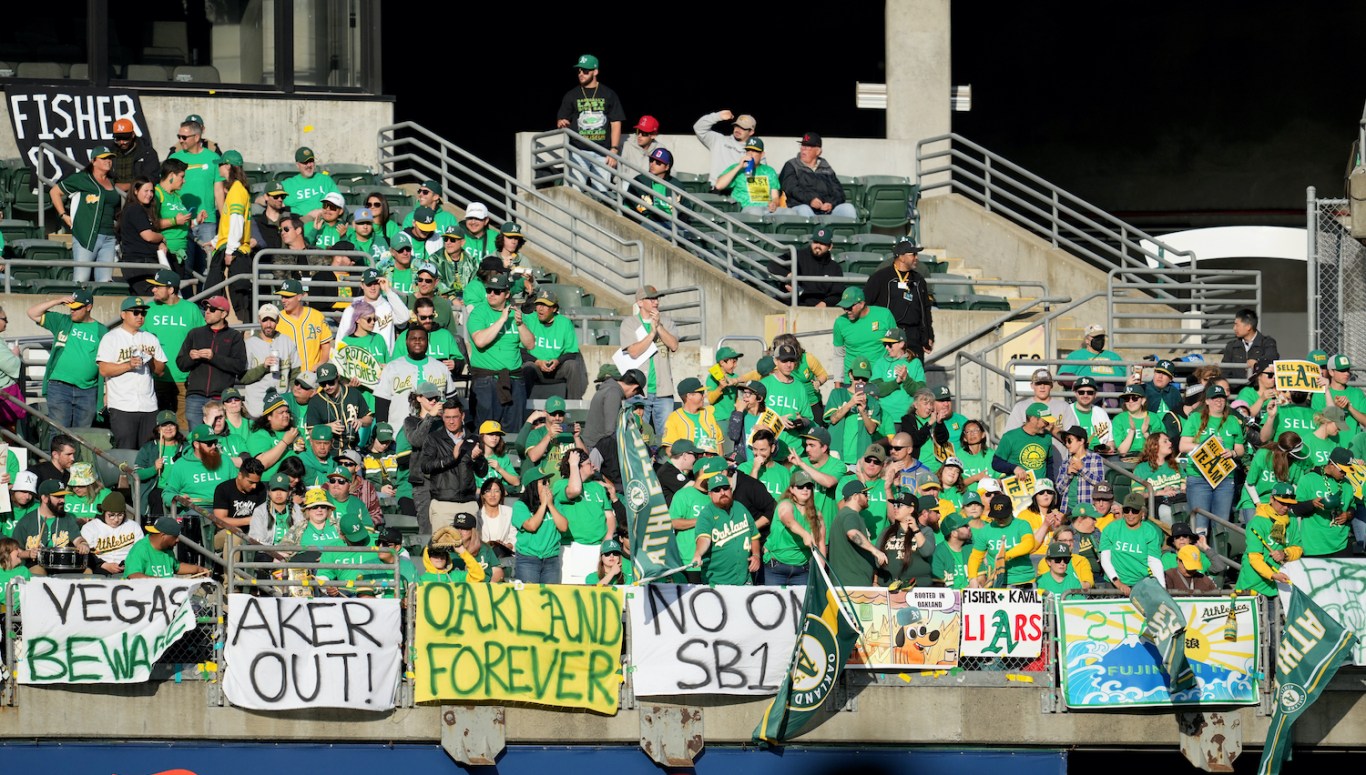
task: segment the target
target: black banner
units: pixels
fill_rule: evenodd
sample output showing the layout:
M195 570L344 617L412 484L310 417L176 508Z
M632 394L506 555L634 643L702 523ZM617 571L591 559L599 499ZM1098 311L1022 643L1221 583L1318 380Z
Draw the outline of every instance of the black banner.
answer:
M143 142L151 142L137 92L119 88L96 89L64 83L50 86L10 84L5 89L12 129L21 155L36 172L49 177L59 177L72 170L70 164L38 146L47 143L79 162L79 170L88 162L91 150L100 145L113 146L112 126L119 118L129 118Z

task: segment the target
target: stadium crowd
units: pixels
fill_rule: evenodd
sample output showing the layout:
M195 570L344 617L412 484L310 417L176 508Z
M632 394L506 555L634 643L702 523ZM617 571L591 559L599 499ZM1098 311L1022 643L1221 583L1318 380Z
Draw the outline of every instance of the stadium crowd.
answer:
M520 256L528 236L478 202L465 203L463 219L445 208L438 180L420 184L417 208L400 222L377 193L351 212L309 147L295 153L299 174L251 198L240 151L217 149L193 114L178 127L179 148L159 163L127 126L114 125L116 147L96 149L86 170L67 176L51 191L54 206L73 234L75 261L137 261L162 267L122 276L131 286L114 326L93 319L88 266L71 294L38 302L25 313L55 337L42 388L51 418L68 429L107 423L116 447L136 451L137 502L78 460L78 440L57 432L47 443L51 457L21 469L12 448L3 473L9 511L0 517L0 580L39 572L75 552L93 574L134 577L206 572L175 544L182 534L221 549L232 539L271 545L381 547L408 579L613 584L635 582L617 444L619 422L633 423L652 453L687 580L712 584L801 584L817 551L845 585L1035 586L1052 592L1110 586L1122 592L1151 574L1172 591L1238 590L1274 596L1285 564L1305 557L1361 554L1366 508L1351 481L1366 454L1366 393L1349 385L1353 366L1347 356L1310 352L1326 376L1319 392L1278 392L1273 364L1281 355L1249 309L1241 313L1221 362L1201 365L1183 383L1170 360L1127 374L1096 325L1058 373L1039 368L998 436L985 418L963 417L948 386L931 386L923 358L934 349L933 299L918 269L920 247L903 240L864 287L803 287L803 302L842 309L831 335L837 362L823 365L794 335L784 334L753 364L724 346L703 374L678 373L678 331L652 286L641 287L619 329L624 369L605 365L590 382L575 327ZM701 117L693 130L711 154L710 180L747 209L838 215L849 206L814 132L779 172L767 164L755 117L721 111ZM659 121L644 115L623 142L620 100L597 81L598 61L585 55L557 119L607 150L635 154L666 179L674 157L657 143ZM327 251L275 267L276 294L253 306L251 254L266 249ZM1212 516L1247 530L1241 572L1231 574L1211 545ZM1190 453L1217 437L1236 470L1212 487ZM586 184L642 186L646 208L670 206L648 177L618 181L586 162ZM817 230L802 266L833 266L828 232ZM413 519L426 545L405 547L398 517ZM531 385L558 386L542 409L528 409ZM1 352L7 390L19 379L17 358ZM203 275L212 294L192 302L182 295ZM586 416L573 420L567 402L587 398ZM4 400L5 422L22 420L24 409ZM375 573L335 571L339 580L365 580ZM373 555L356 552L338 562L360 564Z

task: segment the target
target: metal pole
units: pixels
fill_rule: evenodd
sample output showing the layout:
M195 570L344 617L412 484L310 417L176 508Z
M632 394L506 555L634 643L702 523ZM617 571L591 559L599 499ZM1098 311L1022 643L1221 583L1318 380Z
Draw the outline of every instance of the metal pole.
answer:
M1 398L19 407L48 424L57 431L70 437L80 445L89 449L97 456L116 467L123 474L128 476L132 490L134 502L140 504L141 483L136 474L136 469L107 455L105 451L89 444L70 429L57 423L48 416L22 401L8 394L0 393Z
M1306 191L1306 241L1307 301L1306 308L1308 320L1308 348L1312 350L1319 349L1319 341L1321 329L1318 313L1317 287L1318 283L1317 232L1317 211L1316 190L1314 186L1309 186Z

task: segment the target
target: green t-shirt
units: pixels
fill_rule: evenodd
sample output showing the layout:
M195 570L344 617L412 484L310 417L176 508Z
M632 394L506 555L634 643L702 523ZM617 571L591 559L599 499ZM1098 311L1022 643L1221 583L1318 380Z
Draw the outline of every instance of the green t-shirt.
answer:
M987 472L989 476L996 477L992 472L992 461L995 455L995 450L988 446L983 446L979 453L969 453L960 444L957 449L956 455L963 464L963 477L968 478L980 473Z
M79 520L87 520L103 517L99 506L111 492L108 488L101 488L92 500L85 500L74 494L66 497L65 507L67 516Z
M1210 417L1202 433L1200 429L1202 417L1198 412L1186 418L1182 426L1181 436L1192 438L1197 448L1213 436L1218 436L1226 450L1233 450L1235 444L1241 444L1244 440L1244 430L1240 421L1228 415L1222 418ZM1202 476L1192 461L1188 460L1185 465L1185 471L1188 477L1198 477Z
M1062 581L1056 580L1051 573L1046 573L1036 579L1036 588L1056 594L1058 594L1071 590L1082 590L1082 585L1070 563Z
M190 214L196 214L201 210L206 213L206 223L216 223L218 219L217 206L215 196L215 183L225 180L219 173L220 158L218 154L205 147L195 154L182 150L173 153L169 158L179 159L187 164L184 182L179 192L186 209Z
M730 195L742 208L754 205L768 206L772 194L781 191L779 173L768 164L758 163L751 176L743 171L736 174L729 190ZM723 171L723 176L740 165L735 163Z
M153 547L150 536L144 536L131 547L124 561L124 578L140 573L153 578L170 578L175 576L179 564L172 552L161 551Z
M839 480L843 479L848 470L846 464L832 456L819 466L814 466L818 472L834 477L837 484L829 488L816 484L814 490L813 502L817 511L822 515L828 527L837 514L839 500L837 488ZM800 457L810 466L811 460L804 455Z
M346 542L341 538L337 523L329 519L320 528L309 523L304 526L299 539L299 546L343 546ZM327 553L325 558L333 553Z
M476 482L476 488L481 488L486 481L490 479L497 479L503 483L505 492L510 485L505 478L498 474L491 464L483 476L476 474L475 480ZM502 455L487 455L486 458L490 463L496 463L505 471L516 471L508 454Z
M1048 434L1031 435L1022 428L1015 428L1004 433L995 454L1007 462L1035 473L1036 476L1047 476L1046 467L1052 441Z
M1097 353L1088 349L1082 348L1073 351L1064 359L1068 362L1059 368L1059 374L1073 374L1079 377L1088 376L1100 381L1112 381L1123 377L1123 366L1113 366L1108 362L1118 362L1123 360L1118 354L1108 350Z
M616 580L615 585L630 585L635 583L636 579L636 572L633 563L623 558L622 570L620 578ZM585 585L595 585L600 581L598 572L589 573L585 580Z
M274 433L268 430L258 430L251 433L247 441L246 449L252 456L257 458L274 447L283 437L285 432ZM269 481L279 469L280 464L287 458L297 456L292 445L287 445L285 451L275 463L267 469L261 481Z
M579 353L579 346L573 322L565 316L557 314L548 325L543 325L535 315L524 316L524 322L535 339L535 346L529 350L534 360L550 360L558 358L567 353Z
M1186 477L1168 462L1155 469L1148 462L1141 462L1135 467L1134 472L1135 477L1145 482L1150 491L1157 491L1172 487L1182 488Z
M1308 407L1287 404L1278 408L1272 435L1272 439L1279 438L1280 434L1286 431L1294 431L1302 437L1311 435L1317 427L1313 420L1314 410Z
M395 291L406 298L412 296L414 292L414 270L410 264L409 268L401 268L394 266L387 271L387 276L389 277L391 285Z
M155 335L169 358L164 375L156 378L160 381L182 383L186 382L187 374L176 365L176 357L191 330L205 325L205 319L202 312L196 304L182 299L171 305L153 302L147 313L143 329Z
M342 344L348 347L358 347L371 353L379 363L381 367L390 361L391 351L384 339L379 333L371 332L368 336L355 333L342 339Z
M902 358L892 359L885 355L874 361L871 370L871 380L895 384L896 388L880 398L882 410L882 418L888 427L895 427L910 410L913 402L913 396L903 389L905 383L896 384L896 369L900 366L905 366L907 370L907 382L916 381L925 383L925 373L922 360L915 358Z
M319 227L315 226L313 221L307 221L304 227L304 238L315 249L327 249L344 239L343 235L337 225L325 222ZM342 295L350 288L338 288L336 295ZM333 289L322 289L319 293L326 293Z
M879 481L868 491L869 507L861 512L871 536L878 537L889 526L888 507L885 490ZM840 478L835 489L836 494L841 492L846 483L852 481L860 481L857 474L850 473Z
M956 551L951 548L946 540L939 540L936 544L932 559L932 573L934 578L943 582L943 586L954 589L963 589L967 587L970 580L967 573L968 563L972 548L970 544L965 544L963 548Z
M448 329L438 328L429 332L429 340L427 357L442 361L446 360L464 361L464 355L460 350L454 336ZM394 350L395 358L406 352L406 344L396 339Z
M466 328L470 336L469 347L469 360L473 367L491 370L511 370L519 377L522 362L519 335L514 313L509 313L497 335L487 348L480 348L474 343L473 335L496 324L503 312L494 310L486 304L473 306L466 323Z
M759 534L756 524L747 509L738 502L733 504L729 513L709 503L699 516L696 528L699 534L711 536L711 545L702 562L701 573L703 584L746 585L750 583L748 563L751 552L751 541L758 541Z
M1160 558L1164 541L1162 531L1153 523L1145 520L1135 528L1130 528L1121 518L1107 526L1101 536L1101 552L1110 551L1110 559L1121 582L1131 586L1150 575L1149 558Z
M286 193L285 204L291 211L305 216L312 211L321 208L323 199L326 194L339 191L336 184L328 175L317 172L311 177L306 178L300 173L283 180L281 186Z
M184 495L189 497L193 503L202 507L209 507L213 502L213 493L218 484L233 478L237 473L237 465L224 453L222 461L216 470L210 471L190 451L162 471L161 484L164 502L169 505L175 496Z
M798 537L784 525L779 517L780 502L773 515L769 530L769 535L764 544L764 560L777 562L792 566L806 567L810 561L812 550L806 546L803 540ZM791 503L793 519L809 532L813 532L809 521L795 503Z
M167 251L183 258L187 249L189 236L189 222L182 225L175 225L176 216L183 213L189 215L189 211L182 199L179 190L170 193L157 185L155 189L156 197L159 205L158 218L170 220L171 225L161 231L165 241Z
M728 426L729 420L735 409L735 400L740 388L737 384L721 391L720 397L712 406L715 418L724 431ZM704 385L709 394L717 389L720 383L714 372L720 368L715 366L708 371ZM724 378L734 378L735 374L725 374Z
M766 489L775 501L780 500L790 484L791 471L783 465L770 461L760 472L758 477L755 477ZM743 470L747 471L751 469L747 467Z
M1297 518L1291 517L1292 532L1298 523L1298 543L1303 549L1305 558L1330 555L1345 549L1351 534L1350 522L1341 526L1333 525L1330 521L1341 511L1351 511L1354 498L1352 488L1345 480L1339 483L1316 471L1301 476L1296 484L1296 499L1302 503L1320 498L1326 500L1331 497L1337 497L1340 505L1334 510L1316 509L1308 516Z
M1339 396L1346 396L1350 406L1362 412L1366 412L1366 393L1359 388L1352 386L1348 386L1342 390L1329 388L1329 394L1335 399ZM1352 438L1360 431L1360 427L1354 416L1347 412L1345 428L1341 434L1343 438ZM1310 399L1310 407L1315 412L1321 412L1327 405L1327 397L1322 393L1313 393Z
M1164 431L1163 425L1156 414L1147 411L1135 425L1135 417L1128 412L1121 412L1112 417L1114 447L1118 449L1128 437L1128 433L1132 428L1133 434L1128 450L1128 455L1138 455L1142 450L1148 434Z
M1028 522L1021 518L1013 518L1004 528L989 520L983 527L973 531L972 546L983 550L986 556L978 571L990 577L998 555L1002 555L1021 543L1024 538L1032 535L1033 531ZM1007 559L1005 563L1005 579L996 578L995 583L1013 585L1031 582L1035 579L1035 565L1030 555L1027 554Z
M593 481L583 482L581 495L572 501L567 498L568 479L561 479L553 485L552 490L555 504L566 520L570 529L568 538L574 543L599 546L607 536L607 526L605 513L612 511L605 488L600 483Z
M1284 551L1294 543L1290 540L1277 541L1273 536L1274 522L1270 517L1263 514L1258 514L1249 521L1246 529L1244 558L1235 587L1238 591L1249 591L1269 597L1278 597L1276 582L1262 577L1247 559L1249 555L1260 554L1265 563L1274 571L1279 571L1281 566L1270 553L1275 550ZM1294 517L1290 516L1291 525L1287 528L1287 533L1294 531Z
M676 492L669 506L671 519L699 519L702 511L712 505L708 494L702 492L690 483ZM681 561L685 564L691 563L695 556L696 527L676 530L675 536Z
M541 523L534 532L527 531L523 526L534 515L524 501L520 500L512 506L511 522L518 531L516 543L516 550L519 555L544 559L558 556L561 552L561 536L547 508Z
M849 531L858 531L868 540L870 546L873 542L868 534L866 524L859 512L849 508L842 508L834 518L830 520L831 528L828 541L829 567L834 574L837 583L847 586L868 586L874 584L874 576L877 565L872 554L854 545L848 537Z
M75 324L69 315L48 311L41 316L40 325L54 335L53 350L49 358L45 379L59 381L81 389L95 388L99 378L96 356L100 340L107 330L104 325L92 320Z
M846 314L836 319L833 328L833 337L834 347L845 347L844 366L847 381L847 372L859 359L867 359L871 364L881 357L885 349L881 341L886 332L896 327L896 322L889 309L879 306L868 306L865 314L856 321L851 321Z

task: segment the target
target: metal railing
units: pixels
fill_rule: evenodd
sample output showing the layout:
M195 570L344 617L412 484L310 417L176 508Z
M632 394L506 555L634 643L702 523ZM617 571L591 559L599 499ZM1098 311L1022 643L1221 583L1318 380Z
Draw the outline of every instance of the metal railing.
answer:
M394 184L434 179L441 183L450 201L480 201L500 209L508 219L517 219L531 235L531 243L537 249L571 267L571 273L583 275L628 298L647 281L642 272L643 242L626 239L581 217L577 213L414 122L402 122L380 128L378 135L378 162L382 177Z
M95 269L105 267L123 270L149 270L148 274L167 268L158 263L140 263L117 260L108 261L77 262L73 260L57 260L0 258L0 267L4 272L4 290L6 294L13 293L12 285L16 280L13 275L12 267L41 267L57 270L64 270L80 268L90 268L93 277L83 284L99 283L93 279ZM73 291L82 285L73 279L69 281L70 286ZM44 279L43 282L68 282L64 280L56 279L50 280ZM121 282L116 279L109 282Z
M40 233L47 234L45 220L46 211L52 205L48 199L50 188L58 182L56 178L46 176L43 172L43 164L35 165L34 178L37 183L37 189L36 193L38 198L37 214ZM47 142L43 142L38 144L38 149L50 155L54 161L60 161L69 164L74 171L82 170L85 165L73 158L60 149Z
M571 130L557 129L532 136L532 179L538 187L571 184L592 199L643 226L709 264L775 298L787 297L791 306L797 305L797 285L788 290L783 288L782 275L796 275L796 248L760 231L704 201L675 184L651 175L648 170L639 168L618 154L600 148ZM644 173L653 186L662 187L670 205L667 211L637 205L636 183L622 184ZM569 170L586 168L587 178L599 180L601 186L576 181ZM615 169L603 163L608 157L618 162Z
M317 277L309 278L305 283L305 291L311 301L352 302L361 297L360 275L370 268L367 264L370 255L362 251L340 251L323 249L293 250L280 248L256 251L251 256L251 274L246 277L239 276L224 281L223 286L232 282L250 282L252 291L252 311L259 309L263 296L273 296L285 277L292 273L315 272L333 272L348 276L355 275L355 280L324 280ZM358 263L352 266L335 266L304 263L273 263L274 258L280 256L292 259L314 257L330 257L336 255L349 256ZM314 292L315 288L352 289L352 296L328 295ZM323 315L340 316L344 310L327 310ZM203 290L195 298L203 297L210 290ZM269 258L272 263L261 263Z
M1195 252L1179 250L960 135L953 133L924 139L917 143L916 179L922 193L943 188L965 196L991 211L1002 215L1103 270L1119 269L1126 280L1144 281L1152 268L1178 268L1170 258L1179 255L1187 260L1186 268L1197 268Z
M1188 351L1219 352L1232 337L1232 325L1236 314L1243 309L1251 309L1260 316L1262 297L1262 276L1259 270L1163 268L1152 270L1139 280L1118 269L1110 270L1107 277L1107 318L1112 348L1149 349L1160 346L1177 346ZM1143 310L1127 312L1121 310L1142 305L1152 306L1158 304L1172 308L1170 312ZM1179 321L1179 327L1152 326L1153 321ZM1175 336L1176 345L1159 340Z

